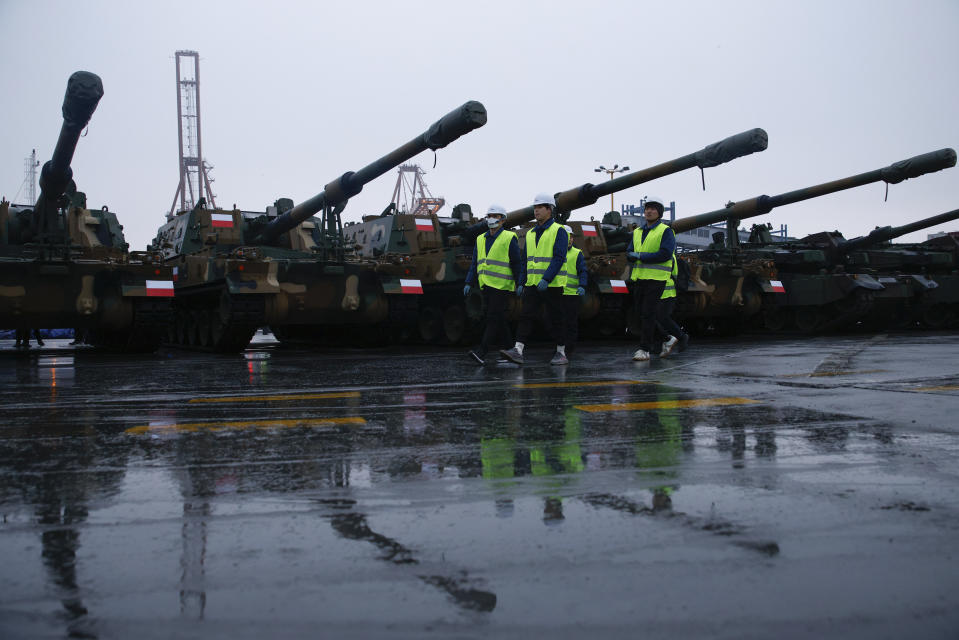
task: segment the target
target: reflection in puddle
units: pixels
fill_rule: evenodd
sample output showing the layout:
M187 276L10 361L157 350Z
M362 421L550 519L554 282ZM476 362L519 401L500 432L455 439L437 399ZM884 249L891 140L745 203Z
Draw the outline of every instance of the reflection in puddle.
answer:
M327 516L334 530L347 539L370 542L384 553L379 559L399 565L418 565L419 561L414 556L414 552L397 541L371 529L364 514L350 511L345 513L335 513ZM492 611L498 602L495 593L474 587L479 582L468 575L467 571L461 569L456 577L448 575L416 575L419 579L446 592L455 604L465 609L484 612ZM354 503L350 500L326 502L330 506L339 510L351 508Z

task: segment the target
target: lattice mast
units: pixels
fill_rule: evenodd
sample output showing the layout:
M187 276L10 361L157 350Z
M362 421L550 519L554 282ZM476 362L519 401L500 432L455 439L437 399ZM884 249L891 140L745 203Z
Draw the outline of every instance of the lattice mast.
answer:
M436 214L444 205L446 199L433 197L422 177L426 173L416 164L404 164L399 167L397 180L391 202L396 206L396 210L400 213L410 213L420 215Z
M201 198L205 198L209 207L216 207L208 171L213 168L203 159L201 141L199 56L197 51L180 50L175 52L177 83L177 100L179 159L179 183L168 218L172 218L177 212L194 208ZM181 58L192 58L192 70L188 61L181 65Z
M37 168L39 165L35 148L33 149L30 156L24 159L24 181L21 190L26 187L26 202L30 204L35 204L37 199L36 189L37 183Z

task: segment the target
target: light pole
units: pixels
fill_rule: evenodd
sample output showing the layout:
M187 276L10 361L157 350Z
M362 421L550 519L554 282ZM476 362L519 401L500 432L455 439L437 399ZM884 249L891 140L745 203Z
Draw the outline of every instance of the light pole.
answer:
M593 170L596 172L605 172L609 174L610 180L613 179L614 174L629 171L629 166L620 167L615 163L611 169L601 165ZM610 195L611 201L611 211L615 211L614 202L614 196L612 192Z

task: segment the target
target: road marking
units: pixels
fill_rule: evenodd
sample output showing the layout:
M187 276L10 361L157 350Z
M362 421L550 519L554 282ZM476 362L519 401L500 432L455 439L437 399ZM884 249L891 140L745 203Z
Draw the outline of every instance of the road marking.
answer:
M630 384L651 384L647 381L625 380L618 380L616 381L571 382L567 383L538 383L516 384L513 388L522 388L526 389L537 388L563 388L576 387L599 386L610 386Z
M729 397L725 398L714 398L683 400L652 401L648 402L611 404L581 405L575 405L574 408L588 412L633 411L685 408L754 404L760 403L760 401L737 397Z
M128 428L125 432L133 434L144 434L150 432L178 431L193 432L202 430L215 431L227 429L236 429L259 428L258 429L326 426L346 424L366 424L366 420L361 417L344 417L340 418L318 418L222 422L183 423L150 425L144 425Z
M959 390L959 386L955 385L949 385L947 386L917 388L912 391L922 392L929 391L954 391Z
M791 378L802 377L828 377L877 373L884 373L890 370L843 370L841 371L817 371L809 373L791 374L785 374L779 377Z
M346 398L360 397L360 392L336 392L330 393L288 395L256 396L236 396L201 398L196 398L189 400L189 403L227 403L281 401Z

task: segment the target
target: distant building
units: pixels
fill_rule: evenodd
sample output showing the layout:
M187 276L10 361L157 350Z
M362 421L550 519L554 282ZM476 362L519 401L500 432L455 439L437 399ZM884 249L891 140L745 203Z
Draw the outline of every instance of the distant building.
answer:
M931 233L927 235L927 240L929 240L940 237L948 236L959 237L959 231L955 231L951 232L941 232Z

